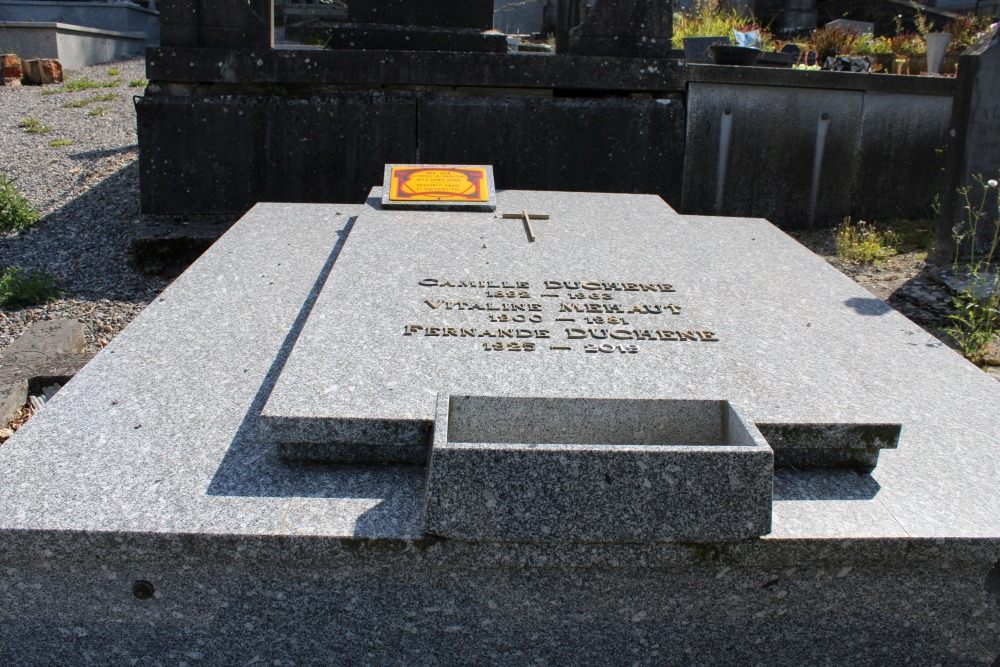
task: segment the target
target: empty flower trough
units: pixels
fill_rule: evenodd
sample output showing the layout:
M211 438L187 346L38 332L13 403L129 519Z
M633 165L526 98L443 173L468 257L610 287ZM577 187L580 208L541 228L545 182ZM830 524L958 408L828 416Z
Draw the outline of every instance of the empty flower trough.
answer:
M545 398L440 395L438 401L425 496L423 531L454 539L528 541L714 541L756 538L771 531L773 452L756 427L725 400Z

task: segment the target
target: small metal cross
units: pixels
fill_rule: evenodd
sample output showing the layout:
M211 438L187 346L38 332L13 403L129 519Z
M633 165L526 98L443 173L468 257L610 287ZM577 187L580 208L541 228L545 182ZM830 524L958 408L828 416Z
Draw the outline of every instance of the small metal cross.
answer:
M532 220L547 220L550 218L549 214L541 213L529 213L527 209L523 209L522 213L505 213L498 217L505 219L519 219L523 220L528 237L529 242L535 242L537 238L532 224Z

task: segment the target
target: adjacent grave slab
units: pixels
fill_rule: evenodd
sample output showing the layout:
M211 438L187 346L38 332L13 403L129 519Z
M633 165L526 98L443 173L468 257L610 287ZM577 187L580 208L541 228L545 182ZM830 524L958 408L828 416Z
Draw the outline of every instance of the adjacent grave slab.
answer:
M146 43L145 33L111 31L53 22L43 23L6 21L0 23L0 42L4 50L15 53L25 60L39 58L58 59L65 69L75 69L125 58L141 53Z
M130 2L120 2L37 0L0 0L0 21L12 21L42 23L58 23L86 27L115 32L136 33L142 32L150 43L157 43L159 39L159 16L155 9L146 8Z
M10 423L16 413L28 400L28 392L32 383L64 383L78 372L94 355L83 352L85 343L83 325L78 322L62 319L34 323L6 348L0 351L0 429Z

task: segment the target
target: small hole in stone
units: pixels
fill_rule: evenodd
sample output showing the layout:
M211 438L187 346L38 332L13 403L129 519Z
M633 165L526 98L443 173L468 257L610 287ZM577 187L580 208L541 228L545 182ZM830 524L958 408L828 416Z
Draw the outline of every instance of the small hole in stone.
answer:
M133 594L137 599L144 600L152 598L155 592L155 588L150 582L143 580L139 580L134 583L132 589Z

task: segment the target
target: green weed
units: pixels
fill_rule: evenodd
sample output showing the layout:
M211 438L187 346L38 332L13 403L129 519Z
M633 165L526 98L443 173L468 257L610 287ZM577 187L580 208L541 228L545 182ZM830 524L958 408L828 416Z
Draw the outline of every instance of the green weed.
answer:
M49 133L53 131L52 127L41 123L37 118L26 118L19 122L19 127L23 129L28 133L39 134Z
M0 277L0 307L17 306L32 306L55 300L60 293L56 279L50 275L40 270L26 270L19 266L11 266L5 268Z
M933 249L935 241L936 221L932 219L909 220L905 219L893 219L884 221L885 227L891 229L896 238L895 248L901 253L926 253Z
M107 115L108 108L103 106L99 106L88 112L88 116L95 117L99 117Z
M109 82L95 81L83 76L82 78L66 81L58 87L42 90L40 94L45 95L76 92L95 89L115 87L119 86L121 82L121 78L116 78Z
M39 216L24 197L18 193L14 186L13 179L0 173L0 233L7 233L20 230L28 227L38 220Z
M148 85L148 81L143 78L138 78L140 79L135 79L129 82L128 86L134 88L139 87L145 87Z
M978 187L962 187L959 192L965 203L966 218L953 228L953 237L956 243L956 254L952 269L957 292L953 300L955 312L949 315L952 325L945 330L956 342L962 355L977 365L984 361L988 347L1000 330L1000 271L990 272L1000 244L1000 202L997 198L998 181L994 179L987 181L979 174L974 177ZM992 235L982 235L984 223L992 225ZM983 240L987 241L985 253L977 254L977 248ZM966 247L970 253L967 260L962 257Z
M683 48L683 38L692 37L726 37L732 39L734 30L741 32L759 31L762 49L776 51L774 39L770 32L752 17L743 16L733 9L724 9L720 0L698 0L691 8L675 15L673 30L673 48Z
M110 101L118 98L118 93L107 93L103 94L94 95L86 99L68 103L61 105L65 108L83 108L93 103Z
M120 70L117 68L110 68L107 72L108 76L116 77L120 75Z
M863 220L853 225L850 218L846 218L843 224L838 228L836 236L836 248L838 258L858 263L867 264L878 263L896 254L900 240L896 233L889 230L881 231Z
M60 140L55 140L48 143L49 147L61 147L73 145L74 143L73 141L65 139L58 139Z

